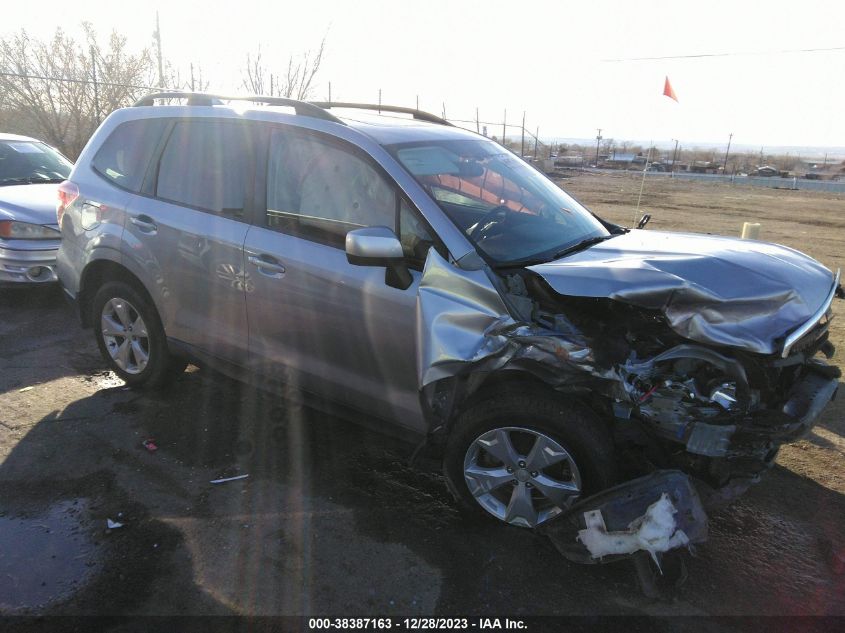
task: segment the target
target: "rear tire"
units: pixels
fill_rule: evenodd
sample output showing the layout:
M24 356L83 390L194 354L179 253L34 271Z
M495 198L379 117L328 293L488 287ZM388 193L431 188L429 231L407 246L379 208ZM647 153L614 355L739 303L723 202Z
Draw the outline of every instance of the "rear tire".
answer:
M585 406L543 389L521 385L500 389L492 397L479 399L459 417L446 445L444 457L444 470L449 487L463 511L523 527L534 527L563 512L576 502L616 483L616 468L612 438L604 422Z
M187 362L170 354L165 334L157 311L147 296L132 285L122 281L110 281L101 286L93 299L91 317L97 343L102 355L113 371L131 387L158 388L168 385L186 368Z

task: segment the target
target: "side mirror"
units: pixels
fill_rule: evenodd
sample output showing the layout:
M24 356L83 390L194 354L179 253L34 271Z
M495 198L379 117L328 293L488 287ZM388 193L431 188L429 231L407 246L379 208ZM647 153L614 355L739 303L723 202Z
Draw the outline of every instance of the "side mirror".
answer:
M406 289L411 285L412 279L410 272L404 262L404 253L401 243L394 232L389 228L380 226L357 229L348 232L346 236L345 247L348 262L353 265L386 267L385 281L388 285L401 289Z
M350 231L346 234L345 249L349 263L362 266L386 266L404 258L403 250L400 242L393 231L386 227L377 226L358 229Z
M651 218L651 215L646 213L641 218L638 223L636 228L638 229L642 229L647 225Z

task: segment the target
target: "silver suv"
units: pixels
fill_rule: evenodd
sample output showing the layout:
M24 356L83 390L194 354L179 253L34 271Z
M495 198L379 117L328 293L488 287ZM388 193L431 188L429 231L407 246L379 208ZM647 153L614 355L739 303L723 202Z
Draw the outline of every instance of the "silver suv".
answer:
M132 387L171 383L190 361L277 390L294 388L365 423L424 439L443 460L447 480L459 503L513 525L533 527L568 511L576 501L646 473L681 470L702 490L737 492L771 464L780 445L806 432L837 389L839 372L815 356L834 354L826 332L840 276L793 249L755 241L622 228L595 216L536 170L496 143L426 113L395 107L307 103L263 96L238 101L209 95L159 92L109 116L89 142L66 182L57 212L63 238L57 261L60 280L112 369Z

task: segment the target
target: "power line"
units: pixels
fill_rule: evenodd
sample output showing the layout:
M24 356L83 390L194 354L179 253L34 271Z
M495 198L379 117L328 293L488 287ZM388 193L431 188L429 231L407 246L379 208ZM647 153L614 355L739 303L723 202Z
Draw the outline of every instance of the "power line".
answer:
M9 72L0 72L0 76L15 77L29 79L35 79L45 81L52 81L83 84L94 84L100 86L123 87L127 88L142 89L159 91L164 90L159 87L135 85L109 82L96 81L87 79L79 79L51 77Z
M618 62L641 61L706 58L719 57L767 55L780 54L806 53L840 51L845 51L845 46L838 47L797 49L788 49L769 51L753 51L743 52L739 51L731 52L707 53L683 55L676 55L645 57L602 59L601 62Z

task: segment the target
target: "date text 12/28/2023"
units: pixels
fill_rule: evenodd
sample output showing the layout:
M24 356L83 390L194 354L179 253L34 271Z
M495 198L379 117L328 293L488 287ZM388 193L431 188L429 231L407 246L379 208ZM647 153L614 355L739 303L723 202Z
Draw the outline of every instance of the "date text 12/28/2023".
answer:
M362 617L353 618L309 618L308 623L309 630L406 630L410 631L417 630L524 630L528 628L524 620L505 618L486 618L482 617L468 618L419 617L407 618L375 617L370 618Z

